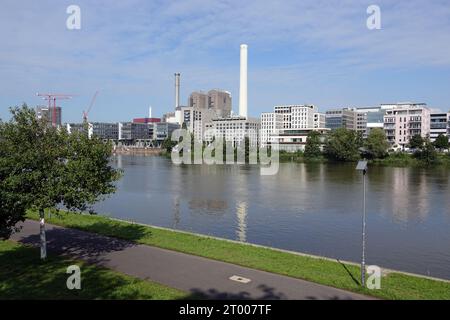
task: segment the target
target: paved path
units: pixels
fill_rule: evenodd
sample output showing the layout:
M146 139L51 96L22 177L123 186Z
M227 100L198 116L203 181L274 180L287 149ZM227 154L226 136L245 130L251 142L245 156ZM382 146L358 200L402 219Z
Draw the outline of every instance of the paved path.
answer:
M368 297L345 291L301 280L204 258L103 236L96 234L51 225L47 225L48 252L62 254L96 264L143 279L147 279L192 293L202 294L214 299L368 299ZM28 220L24 223L22 231L14 235L12 239L25 243L38 245L39 241L39 225L37 221ZM231 280L232 275L250 279L250 283L243 283Z

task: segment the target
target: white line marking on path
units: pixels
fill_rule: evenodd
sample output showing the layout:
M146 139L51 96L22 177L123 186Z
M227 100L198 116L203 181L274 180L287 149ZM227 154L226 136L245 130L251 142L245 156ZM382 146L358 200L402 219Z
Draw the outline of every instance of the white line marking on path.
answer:
M240 276L234 275L229 278L229 280L230 280L246 284L252 281L250 280L252 279L245 278Z

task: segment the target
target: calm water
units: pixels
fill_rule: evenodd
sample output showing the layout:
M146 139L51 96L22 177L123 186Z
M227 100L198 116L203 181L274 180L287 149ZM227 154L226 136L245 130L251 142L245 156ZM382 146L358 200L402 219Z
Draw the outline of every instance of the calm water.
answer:
M115 165L124 170L124 178L119 182L117 193L95 207L99 213L148 224L196 232L210 235L357 262L360 258L361 238L362 176L354 170L354 165L295 164L291 163L280 164L279 174L272 176L261 176L257 166L174 166L169 159L160 157L118 156L114 160ZM450 279L450 171L444 168L429 170L414 168L394 168L370 167L367 178L367 263L395 269Z

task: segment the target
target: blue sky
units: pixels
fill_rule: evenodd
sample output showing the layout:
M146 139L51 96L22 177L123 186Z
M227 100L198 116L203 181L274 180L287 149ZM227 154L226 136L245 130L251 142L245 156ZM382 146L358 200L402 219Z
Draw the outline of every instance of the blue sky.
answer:
M154 1L129 0L125 1L3 0L0 5L0 118L9 119L8 107L26 102L32 106L45 103L35 96L35 92L59 92L77 94L71 101L63 101L63 122L81 121L82 113L96 90L100 92L90 115L91 121L127 121L139 116L145 116L150 104L156 117L174 109L174 72L182 73L181 102L186 105L190 91L221 88L232 92L234 110L238 110L239 64L239 43L249 44L249 114L255 116L264 111L271 111L274 105L312 103L324 111L329 108L345 106L371 106L389 102L406 101L426 102L430 107L447 111L450 107L450 5L448 0L353 1L349 0L274 1L210 0ZM66 25L66 9L71 3L81 7L81 30L67 30ZM382 30L367 30L367 6L375 4L381 8Z

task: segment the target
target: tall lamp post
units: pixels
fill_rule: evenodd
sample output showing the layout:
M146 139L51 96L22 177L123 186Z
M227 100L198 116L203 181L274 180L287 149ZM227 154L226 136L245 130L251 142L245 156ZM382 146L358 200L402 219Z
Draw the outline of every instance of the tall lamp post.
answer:
M366 217L366 187L365 178L367 171L367 162L368 161L364 160L363 161L359 161L357 165L356 170L361 171L363 175L363 204L362 225L362 249L361 270L361 284L364 288L365 284L365 239Z

